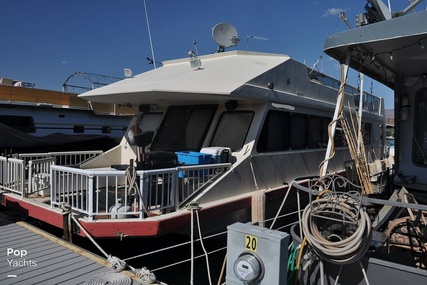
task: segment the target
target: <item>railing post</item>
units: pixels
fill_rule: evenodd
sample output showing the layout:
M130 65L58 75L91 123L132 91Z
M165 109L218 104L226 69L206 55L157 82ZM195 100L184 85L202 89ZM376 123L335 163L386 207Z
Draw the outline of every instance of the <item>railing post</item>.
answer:
M143 194L144 188L145 186L143 180L144 182L144 180L143 176L139 176L139 191L138 195L139 199L138 204L139 217L140 219L144 219L144 215L145 211L143 210L148 210L145 208L147 204L145 202L143 198L145 197L145 194Z
M32 193L33 175L33 162L31 159L28 163L28 184L27 191L28 193Z
M179 176L178 174L179 172L177 167L177 171L173 172L172 177L172 190L171 197L173 197L173 201L174 209L176 212L179 208L180 201L179 196L180 195L179 190L180 185L179 180Z
M25 162L23 161L22 160L21 163L19 163L20 168L19 166L20 177L19 175L20 180L19 184L21 189L20 190L22 194L22 198L25 198L25 175L24 170L25 172L25 166L24 168Z
M7 177L8 171L8 166L7 157L1 157L0 162L0 176L1 174L0 181L0 189L4 189L6 184L7 184L8 180L8 175Z
M93 195L94 191L93 187L94 183L93 184L94 175L90 175L89 177L88 175L88 185L89 183L87 190L88 188L88 208L89 220L92 221L93 221L93 197L94 199Z
M54 192L59 185L57 185L56 172L51 167L50 170L50 177L51 181L50 186L50 208L53 208L53 203L56 197L56 191L54 194Z
M147 211L149 210L148 195L149 190L150 192L149 178L146 171L143 171L141 177L140 190L142 194L142 200L143 204Z

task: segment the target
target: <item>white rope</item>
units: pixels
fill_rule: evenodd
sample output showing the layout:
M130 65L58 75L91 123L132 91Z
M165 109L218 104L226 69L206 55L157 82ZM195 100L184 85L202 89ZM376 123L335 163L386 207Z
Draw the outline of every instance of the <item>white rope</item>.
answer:
M190 285L193 285L194 279L193 280L194 276L194 211L195 210L191 209L191 262L190 279Z
M152 270L154 272L165 269L178 265L191 261L191 258L189 258L187 259L173 263L171 263L171 264L156 268ZM213 254L227 249L227 247L221 247L223 248L219 248L208 253L209 254ZM199 255L194 258L196 260L200 258L205 257L205 256L204 252L203 254Z
M288 188L288 190L285 195L284 200L283 198L282 202L270 227L270 229L273 229L273 227L279 216L280 212L281 212L284 205L286 201L290 191L292 187L292 183Z
M71 215L71 217L74 221L85 234L92 242L104 255L107 259L108 259L110 255L101 248L91 236L86 230L79 222L75 217L74 215Z
M123 259L125 261L142 257L165 251L168 250L173 249L178 247L187 245L191 243L191 241L186 241L188 242L185 242L167 247L156 250L138 255ZM228 233L226 232L222 232L207 236L204 238L205 240L211 238L226 234ZM199 241L199 239L194 240L197 241Z
M139 188L137 181L136 182L137 177L136 168L132 166L131 166L126 169L126 173L127 181L129 181L129 189L128 191L129 195L134 195L138 194L139 198L139 203L141 203L141 208L144 213L148 215L148 212L144 204L143 200L143 196Z
M203 242L201 229L200 226L200 222L198 212L196 209L197 224L200 238L200 242L203 250L205 254L206 264L207 268L207 272L208 276L209 284L212 285L210 270L209 260L207 251L206 250Z
M109 266L112 271L116 273L120 272L126 269L126 268L130 268L133 273L139 278L142 284L153 284L156 280L156 276L145 267L138 269L134 268L126 263L125 261L114 256L108 255L106 251L104 251L79 222L74 216L75 215L70 215L73 220L98 249L103 253L109 263ZM160 284L166 284L161 282Z

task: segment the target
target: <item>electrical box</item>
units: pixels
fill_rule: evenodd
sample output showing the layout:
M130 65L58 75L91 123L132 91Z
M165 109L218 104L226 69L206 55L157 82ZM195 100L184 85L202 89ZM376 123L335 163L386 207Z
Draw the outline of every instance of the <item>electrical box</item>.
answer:
M283 232L271 230L249 224L236 223L227 227L227 257L226 280L226 285L287 285L288 246L290 239L289 234Z

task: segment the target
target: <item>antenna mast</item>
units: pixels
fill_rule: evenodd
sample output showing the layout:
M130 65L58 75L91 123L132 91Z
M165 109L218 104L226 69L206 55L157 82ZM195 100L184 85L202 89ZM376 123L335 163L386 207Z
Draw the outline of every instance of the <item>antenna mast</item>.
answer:
M146 1L144 0L144 6L146 19L148 32L150 45L152 56L152 60L154 68L155 70L156 66L156 63L154 53L152 41L150 28L148 16L146 5Z
M246 37L246 50L248 50L249 39L253 39L264 40L268 40L268 38L255 36L253 35L249 35L247 36Z

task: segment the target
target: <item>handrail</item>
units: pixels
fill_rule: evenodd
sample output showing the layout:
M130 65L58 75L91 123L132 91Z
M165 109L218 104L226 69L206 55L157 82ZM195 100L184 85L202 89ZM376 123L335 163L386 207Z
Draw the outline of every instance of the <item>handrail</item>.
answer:
M110 218L135 218L144 219L144 213L158 211L162 213L177 210L187 198L212 184L213 180L217 179L231 166L230 162L222 164L216 164L185 166L181 166L173 168L148 170L138 170L133 175L131 171L117 170L109 168L99 169L80 169L57 165L51 165L51 207L59 207L63 203L69 204L74 211L87 215L89 219Z

